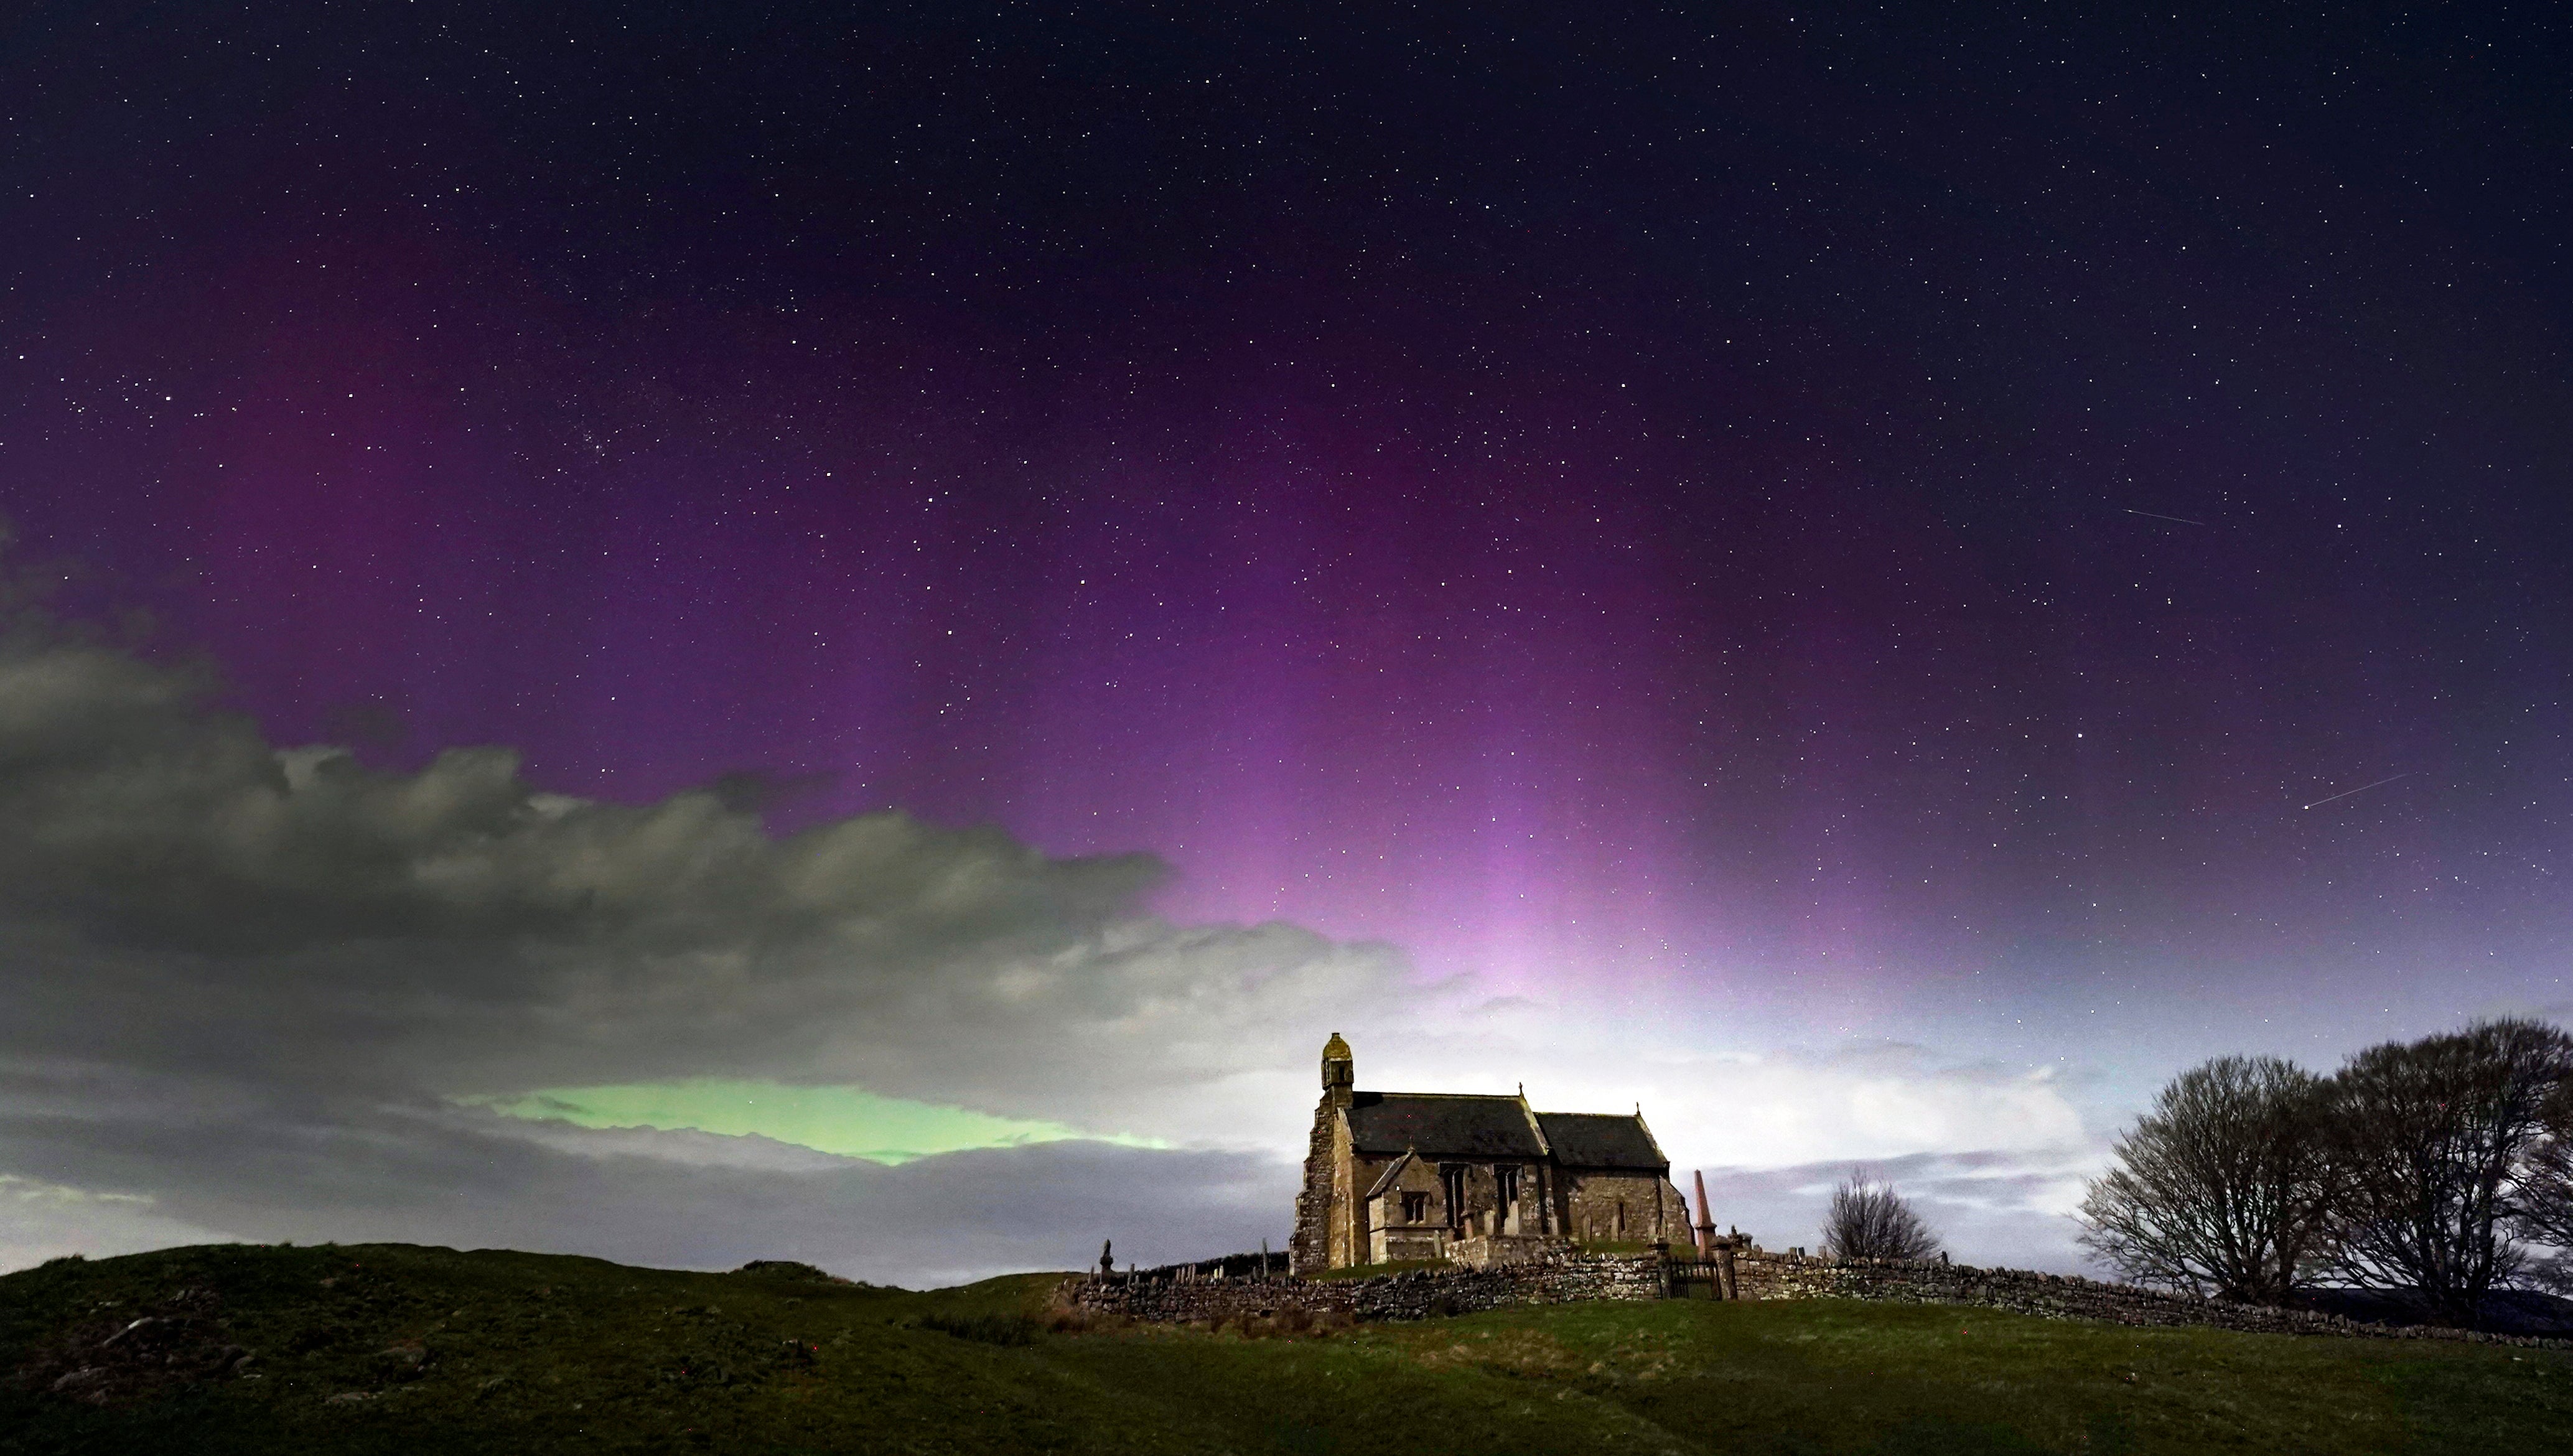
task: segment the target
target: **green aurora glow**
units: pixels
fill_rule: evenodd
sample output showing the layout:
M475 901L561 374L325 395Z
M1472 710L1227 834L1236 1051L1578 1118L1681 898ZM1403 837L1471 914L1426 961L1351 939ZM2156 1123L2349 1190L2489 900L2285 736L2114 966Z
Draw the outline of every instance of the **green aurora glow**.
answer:
M1162 1140L1123 1134L1101 1134L1050 1121L1007 1118L965 1108L895 1098L844 1086L797 1087L757 1081L694 1079L667 1083L542 1090L512 1096L468 1096L457 1100L521 1119L565 1121L590 1128L648 1127L665 1130L690 1129L726 1135L757 1135L838 1155L893 1165L940 1153L1078 1139L1146 1147L1167 1146Z

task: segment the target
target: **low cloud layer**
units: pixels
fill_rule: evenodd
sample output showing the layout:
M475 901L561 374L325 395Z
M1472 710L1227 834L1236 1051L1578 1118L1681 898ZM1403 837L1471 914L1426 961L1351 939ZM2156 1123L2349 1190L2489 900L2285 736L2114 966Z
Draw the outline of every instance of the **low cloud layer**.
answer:
M462 1099L520 1119L568 1122L584 1128L678 1130L773 1139L827 1153L893 1165L949 1151L1085 1139L1084 1132L1060 1123L996 1117L969 1109L891 1098L848 1087L812 1087L721 1079L689 1079L682 1082L550 1091L512 1098ZM1088 1134L1088 1138L1137 1145L1157 1145L1149 1139Z
M487 1114L428 1115L243 1127L217 1145L118 1126L103 1144L50 1159L117 1187L160 1186L157 1196L86 1188L25 1177L0 1185L0 1268L76 1250L93 1254L239 1237L306 1242L384 1240L565 1251L663 1267L730 1267L760 1256L803 1259L852 1277L919 1287L956 1283L1002 1271L1083 1267L1112 1236L1121 1260L1157 1262L1278 1241L1295 1181L1285 1164L1250 1153L1144 1150L1081 1141L953 1153L892 1168L754 1138L553 1128L526 1135Z
M1347 1032L1365 1085L1496 1092L1523 1078L1540 1105L1605 1110L1640 1100L1683 1168L1983 1153L2035 1166L2087 1144L2074 1104L2052 1079L1961 1064L1918 1048L1751 1053L1706 1039L1691 1007L1596 1009L1488 999L1468 982L1423 984L1387 946L1337 943L1290 925L1176 926L1138 908L1163 868L1149 856L1054 859L994 829L940 829L888 811L777 836L715 789L631 807L539 792L505 749L452 750L413 773L379 771L336 749L271 746L251 722L212 708L212 680L33 623L0 644L0 1262L206 1235L507 1243L695 1265L783 1255L904 1282L1088 1260L1105 1235L1154 1258L1202 1255L1284 1238L1320 1038ZM936 1155L888 1169L764 1137L522 1121L464 1104L553 1089L654 1086L698 1078L845 1088L1166 1148L1072 1140ZM1783 1184L1735 1179L1742 1198L1784 1199Z
M203 680L100 647L27 634L0 651L0 812L17 831L0 844L8 987L23 1011L0 1034L7 1054L153 1064L330 1093L362 1086L465 1095L718 1075L861 1084L880 1092L1099 1126L1131 1119L1178 1085L1224 1081L1270 1048L1262 1033L1327 1003L1359 1015L1410 995L1388 950L1337 945L1288 925L1179 928L1136 912L1136 898L1162 874L1150 856L1052 859L992 829L942 830L893 812L850 817L778 839L711 790L635 808L535 792L504 749L451 750L415 774L382 773L332 749L273 750L246 720L207 711Z
M2078 1144L2049 1151L1924 1153L1879 1160L1840 1160L1764 1169L1726 1168L1708 1170L1705 1181L1718 1223L1755 1233L1766 1248L1823 1247L1821 1221L1833 1188L1857 1172L1891 1183L1920 1213L1951 1257L1960 1262L2073 1272L2085 1269L2085 1253L2075 1242L2078 1227L2071 1215L2099 1161L2096 1149Z

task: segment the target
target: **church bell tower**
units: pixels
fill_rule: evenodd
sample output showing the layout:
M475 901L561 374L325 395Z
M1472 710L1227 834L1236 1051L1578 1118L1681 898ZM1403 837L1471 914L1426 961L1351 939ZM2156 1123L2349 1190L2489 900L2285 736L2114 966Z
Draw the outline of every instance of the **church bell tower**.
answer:
M1323 1050L1321 1061L1321 1081L1324 1093L1332 1105L1342 1107L1350 1106L1354 1091L1353 1059L1351 1050L1338 1033L1333 1032Z

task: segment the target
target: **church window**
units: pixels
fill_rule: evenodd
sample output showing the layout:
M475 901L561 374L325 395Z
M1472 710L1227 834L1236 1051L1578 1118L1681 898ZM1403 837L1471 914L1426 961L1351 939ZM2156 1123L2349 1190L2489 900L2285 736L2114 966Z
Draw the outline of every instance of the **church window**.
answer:
M1519 1193L1519 1182L1520 1168L1513 1166L1497 1166L1494 1171L1499 1205L1505 1209L1517 1201Z
M1440 1172L1446 1204L1447 1222L1452 1226L1463 1227L1466 1216L1465 1197L1466 1169L1462 1164L1441 1165Z
M1424 1192L1406 1192L1401 1195L1401 1210L1404 1221L1408 1223L1419 1223L1426 1219L1428 1195Z

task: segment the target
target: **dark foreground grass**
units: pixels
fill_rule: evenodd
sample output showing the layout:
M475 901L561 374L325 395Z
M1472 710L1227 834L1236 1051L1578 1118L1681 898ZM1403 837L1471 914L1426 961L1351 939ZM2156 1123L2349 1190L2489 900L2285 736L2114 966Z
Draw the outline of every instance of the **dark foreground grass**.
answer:
M231 1376L128 1385L118 1404L87 1405L0 1379L0 1452L2541 1452L2573 1449L2573 1361L2562 1354L2437 1343L2132 1330L1967 1310L1838 1302L1602 1304L1514 1311L1290 1337L1141 1328L1050 1333L1036 1317L1054 1276L1029 1275L924 1295L800 1281L787 1274L684 1274L553 1256L377 1245L316 1248L213 1247L52 1266L0 1278L0 1369L59 1371L69 1352L154 1309L189 1312L170 1327L257 1353Z

